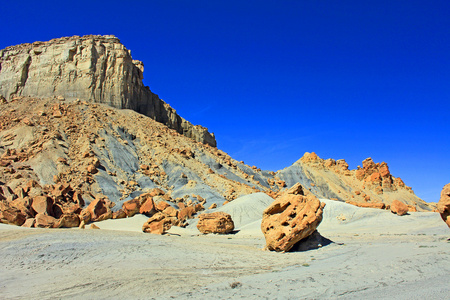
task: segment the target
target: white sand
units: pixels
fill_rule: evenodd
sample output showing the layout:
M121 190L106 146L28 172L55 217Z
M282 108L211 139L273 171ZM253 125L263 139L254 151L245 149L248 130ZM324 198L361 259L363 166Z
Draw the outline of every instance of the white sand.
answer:
M333 299L448 299L450 294L448 282L450 271L450 231L437 213L412 213L406 216L399 217L387 211L359 208L342 203L326 200L327 204L319 231L322 236L335 242L321 248L302 252L278 253L263 251L264 239L259 230L260 220L252 220L252 212L244 210L238 233L231 235L200 235L194 228L178 230L187 234L158 236L140 232L141 225L148 218L138 215L132 218L106 221L97 223L101 230L57 229L26 229L0 224L0 299L52 299L56 298L121 299L167 299L173 297L180 299L202 299L206 298L233 299ZM247 200L251 209L258 209L254 198ZM234 282L240 282L234 289L229 285ZM345 217L345 221L338 220L336 216ZM116 231L121 228L129 231Z

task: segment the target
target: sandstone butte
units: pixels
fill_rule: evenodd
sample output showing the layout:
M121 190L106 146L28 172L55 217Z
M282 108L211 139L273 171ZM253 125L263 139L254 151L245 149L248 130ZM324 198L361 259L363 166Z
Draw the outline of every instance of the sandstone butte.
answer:
M289 251L293 246L301 240L311 235L319 225L322 220L323 209L326 205L320 202L318 198L311 194L306 192L300 184L296 184L285 193L276 199L269 207L264 210L262 219L261 228L266 240L266 249L281 252Z
M322 159L314 153L307 153L293 165L277 172L265 171L236 160L217 148L214 136L201 126L195 126L180 117L174 109L143 85L143 63L132 59L130 53L115 36L75 36L8 47L0 52L0 222L29 227L84 227L87 223L101 220L130 217L138 213L147 215L150 219L143 231L162 234L171 226L182 226L206 207L219 207L241 196L257 192L263 192L274 198L280 197L298 182L302 184L305 195L290 194L287 198L304 197L297 200L299 206L307 197L310 208L318 205L312 196L350 202L360 206L387 207L396 199L407 205L409 211L431 211L431 207L416 196L410 187L391 174L386 163L376 163L368 157L357 170L349 170L345 160Z
M174 129L179 133L215 147L216 141L213 134L203 127L193 125L178 115L175 110L162 100L147 87L143 85L144 64L140 61L132 59L130 51L114 36L87 35L82 37L77 36L54 39L47 42L37 42L8 47L0 51L0 94L8 100L19 96L40 97L60 96L69 99L82 99L92 102L104 103L117 108L131 109L150 117ZM60 112L56 112L54 117L59 117Z

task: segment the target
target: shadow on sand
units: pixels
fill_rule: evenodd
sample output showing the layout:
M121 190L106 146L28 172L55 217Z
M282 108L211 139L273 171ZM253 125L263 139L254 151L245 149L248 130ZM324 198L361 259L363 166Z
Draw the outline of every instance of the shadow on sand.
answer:
M333 241L329 239L324 237L316 230L308 237L301 240L297 243L291 248L290 252L299 252L317 249L329 245L334 242Z

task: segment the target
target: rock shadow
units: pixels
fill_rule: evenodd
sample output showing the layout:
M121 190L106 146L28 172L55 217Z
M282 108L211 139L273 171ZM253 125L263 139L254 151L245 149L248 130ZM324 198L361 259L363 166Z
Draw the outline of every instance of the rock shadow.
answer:
M331 244L334 243L333 241L325 237L324 237L316 230L308 237L303 239L298 242L291 248L290 252L301 252L311 250L318 249Z

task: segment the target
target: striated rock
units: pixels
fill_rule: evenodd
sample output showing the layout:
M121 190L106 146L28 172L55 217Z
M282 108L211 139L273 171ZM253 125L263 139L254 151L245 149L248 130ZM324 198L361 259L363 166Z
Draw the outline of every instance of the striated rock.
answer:
M269 207L264 210L261 228L266 240L266 249L280 252L288 251L298 242L302 239L309 236L316 230L322 219L322 215L325 204L320 202L318 198L311 194L305 195L303 187L296 185L296 189L291 189L289 193L285 193L274 201Z
M158 234L162 234L164 233L171 228L172 224L172 220L164 214L162 213L156 213L145 222L142 228L143 232L147 233Z
M213 213L206 213L199 215L199 221L197 225L198 230L203 234L214 233L224 234L229 233L234 230L234 223L231 217L231 215L224 212L215 212Z
M195 126L178 115L175 110L153 93L143 83L143 63L132 59L130 52L121 44L119 39L113 36L88 35L81 37L77 36L54 39L47 42L39 42L8 47L0 51L0 94L8 100L18 96L45 97L57 96L62 100L88 99L92 102L105 103L113 107L131 109L148 116L187 136L195 140L216 147L215 136L202 126ZM58 107L51 112L54 117L60 118L65 114Z
M443 187L443 189L441 192L441 196L439 201L437 205L437 209L441 216L443 220L448 226L450 229L450 183Z
M407 213L409 210L407 205L400 201L396 200L395 200L391 203L390 208L391 212L400 216L407 214Z

